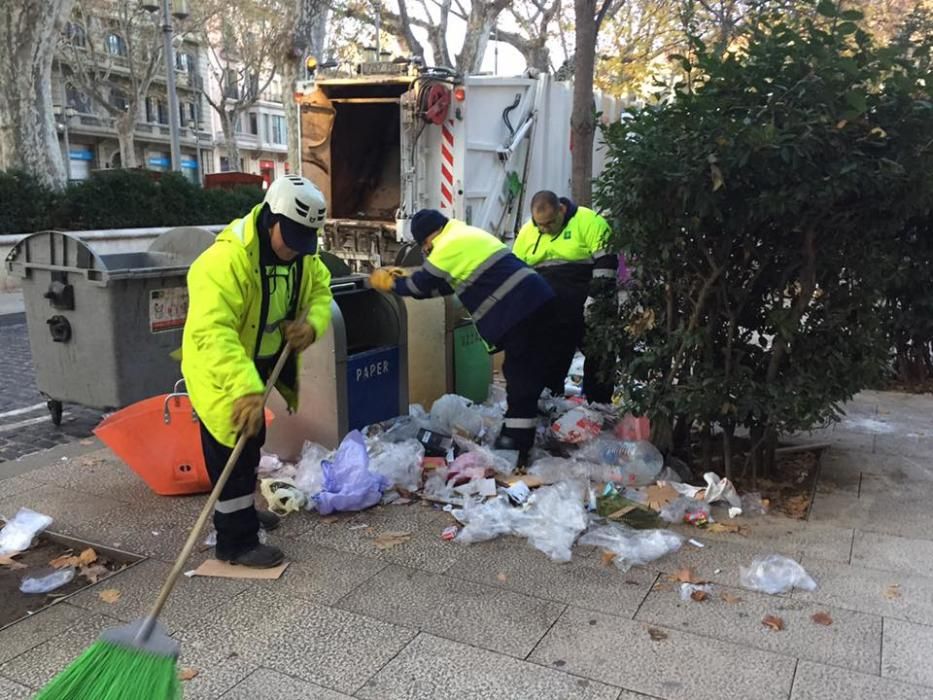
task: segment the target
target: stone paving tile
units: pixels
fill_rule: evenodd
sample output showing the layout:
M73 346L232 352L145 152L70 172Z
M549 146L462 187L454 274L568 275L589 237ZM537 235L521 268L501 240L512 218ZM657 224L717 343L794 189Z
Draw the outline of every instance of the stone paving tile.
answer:
M30 472L29 476L36 481L53 484L58 487L95 495L106 494L107 498L128 503L138 504L140 495L155 497L139 476L117 458L107 449L100 449L76 458L58 462L47 467Z
M874 449L877 453L922 458L927 458L933 454L933 436L927 423L925 435L900 433L895 435L881 435L877 436Z
M886 678L925 686L933 688L933 667L930 663L930 652L933 648L933 627L925 626L898 620L885 619L884 624L883 653L881 675ZM933 691L928 691L928 696L933 695Z
M792 597L799 600L853 610L933 626L933 579L901 572L894 573L866 568L862 566L841 564L804 557L800 562L819 585L814 592L795 590Z
M98 637L103 630L121 625L120 621L100 615L88 615L81 618L73 625L60 634L0 665L0 675L11 678L34 689L39 689L65 668L90 646Z
M443 697L482 700L521 700L528 698L562 700L600 698L611 700L619 697L619 690L602 684L463 644L422 633L357 692L356 697L377 700L430 700Z
M909 573L933 578L933 541L926 539L910 539L876 533L856 531L852 554L852 564L880 570Z
M523 541L512 538L502 538L495 540L463 546L464 552L456 563L446 572L446 576L499 587L521 593L620 615L631 617L644 599L656 577L654 572L636 567L624 575L613 566L604 566L596 563L593 559L579 556L575 549L573 559L566 563L555 563Z
M54 521L49 529L55 532L80 537L83 533L87 539L95 539L87 536L96 530L85 526L96 521L105 523L109 522L109 515L120 508L120 504L103 497L82 493L79 498L75 492L49 484L35 486L30 490L0 500L0 513L15 512L20 507L27 507L53 517Z
M337 604L340 608L513 656L524 658L547 631L565 608L563 604L510 592L501 589L392 565L356 589Z
M297 679L269 669L259 668L223 695L223 700L352 700L351 696L336 692L308 682Z
M880 643L882 626L881 617L738 589L715 586L708 599L701 602L680 600L679 583L674 590L653 591L636 614L636 621L679 630L744 646L870 673L879 673L881 657ZM761 620L767 615L775 615L785 622L784 631L776 632L764 626ZM816 625L810 617L817 612L829 613L833 621L831 626ZM729 604L719 597L724 592L742 599Z
M0 500L13 500L11 497L24 493L36 487L36 482L28 477L24 476L8 477L0 479ZM9 513L0 513L8 517L12 517L15 513L11 508Z
M350 553L376 558L391 563L441 574L452 565L463 552L463 548L441 539L440 535L449 520L448 514L417 504L407 506L387 506L377 507L357 514L338 516L335 523L315 516L308 519L309 529L298 537L298 541L308 541ZM375 545L375 537L386 532L412 532L410 540L390 549L380 551Z
M346 693L352 693L405 646L416 635L414 631L348 612L257 589L231 600L211 615L184 629L177 636L195 666L212 666L235 654L239 659Z
M129 622L145 616L158 594L163 582L171 569L171 565L155 560L147 560L139 563L129 569L86 589L69 599L69 603L90 611L111 616ZM181 577L160 618L163 625L172 633L191 624L249 588L250 582L240 579L193 577ZM116 589L122 594L115 603L107 603L100 599L100 592L107 589Z
M0 631L0 663L6 662L22 653L39 645L60 634L88 616L86 612L67 603L60 603L47 608Z
M668 629L661 630L668 637L654 642L649 634L649 625L616 617L570 607L548 633L528 659L544 666L665 699L718 700L725 698L754 698L758 700L785 700L790 693L796 659Z
M256 664L247 661L235 655L210 664L201 663L196 653L192 653L182 645L178 666L180 670L196 671L196 677L182 683L183 696L185 700L214 700L224 697L259 668Z
M35 691L9 679L0 677L0 696L6 700L28 700L33 697Z
M854 673L850 670L833 667L806 661L799 661L790 700L926 700L929 696L929 691L921 687L899 683L873 675Z

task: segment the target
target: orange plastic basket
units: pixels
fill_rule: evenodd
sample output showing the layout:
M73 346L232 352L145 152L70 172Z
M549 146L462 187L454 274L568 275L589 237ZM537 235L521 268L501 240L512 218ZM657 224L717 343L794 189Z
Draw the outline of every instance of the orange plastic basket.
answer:
M103 420L94 430L95 435L135 472L139 475L156 494L166 496L188 495L209 492L211 485L202 454L199 423L186 394L163 394L140 401L112 414ZM266 420L267 426L275 416L266 408Z

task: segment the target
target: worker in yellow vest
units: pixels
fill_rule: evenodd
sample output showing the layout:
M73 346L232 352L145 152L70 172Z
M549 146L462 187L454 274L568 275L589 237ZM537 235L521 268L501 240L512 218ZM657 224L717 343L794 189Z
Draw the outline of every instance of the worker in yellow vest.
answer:
M427 256L423 266L409 276L397 275L386 269L377 269L370 277L371 286L381 291L419 298L456 294L475 322L479 333L489 348L505 350L503 372L507 385L507 410L502 431L496 443L497 448L518 450L520 464L524 464L533 445L538 422L537 403L545 384L547 354L541 351L554 341L554 293L543 278L517 258L502 241L487 232L457 220L450 220L437 210L423 208L411 219L411 234Z
M241 432L250 436L215 506L214 523L217 534L216 558L255 569L277 566L285 556L279 548L259 543L259 525L270 529L278 524L278 516L268 511L258 513L254 504L256 473L265 436L263 387L287 341L294 349L275 386L293 411L297 408L300 353L325 333L331 318L330 273L316 254L319 231L325 221L326 205L324 196L309 180L290 174L272 182L263 201L245 216L227 226L208 249L193 263L188 275L189 305L183 337L182 368L190 399L200 421L202 449L210 479L216 482ZM297 316L305 308L307 316Z
M513 245L514 254L544 277L555 292L559 327L546 351L550 358L546 386L556 395L563 396L566 377L576 351L584 347L585 311L595 297L615 292L619 257L608 248L611 231L605 219L591 209L581 206L550 191L539 191L531 199L531 219L521 229ZM590 351L585 363L583 393L590 402L610 403L613 392L613 362L608 358Z

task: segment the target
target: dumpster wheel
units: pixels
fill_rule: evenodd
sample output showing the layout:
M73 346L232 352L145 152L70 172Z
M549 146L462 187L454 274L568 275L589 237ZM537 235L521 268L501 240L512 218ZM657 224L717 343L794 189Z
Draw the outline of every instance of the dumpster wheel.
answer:
M55 426L60 426L62 421L63 411L63 402L52 399L47 402L47 407L50 413L52 422Z

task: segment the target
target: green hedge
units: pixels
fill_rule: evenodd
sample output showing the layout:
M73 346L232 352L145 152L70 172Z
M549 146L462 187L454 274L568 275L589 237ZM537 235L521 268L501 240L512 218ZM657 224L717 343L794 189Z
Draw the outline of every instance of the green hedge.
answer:
M25 233L47 229L74 230L153 227L211 224L223 224L241 216L262 199L262 190L256 187L242 187L231 190L204 189L176 173L163 174L157 179L142 171L114 170L95 173L87 180L72 184L62 191L49 190L35 178L23 172L0 172L0 234Z

